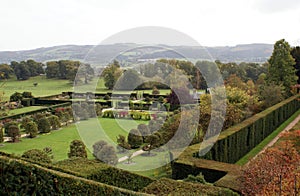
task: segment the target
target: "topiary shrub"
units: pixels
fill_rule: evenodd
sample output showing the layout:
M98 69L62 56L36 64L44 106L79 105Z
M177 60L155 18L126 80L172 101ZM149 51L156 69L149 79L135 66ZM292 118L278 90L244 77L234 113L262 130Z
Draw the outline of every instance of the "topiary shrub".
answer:
M116 152L113 146L106 144L108 145L104 145L101 150L97 152L96 157L99 160L107 164L112 165L116 165L118 162L118 158L116 154Z
M49 122L52 130L56 130L60 128L61 127L61 123L58 116L54 115L50 115L52 116L48 117Z
M120 153L125 153L126 151L131 149L131 147L126 140L125 136L119 134L118 138L117 136L117 141L118 145L117 148Z
M101 141L97 141L92 147L93 147L93 154L96 158L96 155L104 146L108 144L106 141L102 140L99 140Z
M74 157L78 157L87 158L87 152L85 148L86 148L85 144L80 140L73 140L70 145L70 152L68 153L68 157L70 158Z
M150 131L148 127L148 125L144 124L139 124L137 128L141 134L143 138L143 142L145 142L147 137L152 134L150 132Z
M154 86L152 92L153 95L159 95L160 93L160 91L156 88L158 87Z
M47 117L43 117L41 118L37 121L38 129L40 133L49 133L51 131L51 127L49 121Z
M96 102L95 108L96 114L97 116L101 116L102 114L102 108L101 104L97 103Z
M165 102L164 101L164 97L160 96L159 95L158 101L161 103Z
M10 138L11 136L12 142L18 142L20 137L20 130L18 126L16 125L10 125L8 128L7 133Z
M29 159L36 162L46 163L50 163L52 162L51 159L46 152L43 151L38 149L33 149L29 150L23 153L22 157L28 159Z
M107 94L106 94L103 99L106 100L110 100L111 97Z
M143 143L143 138L140 132L138 131L140 130L135 129L131 129L128 135L128 142L132 148L139 148Z
M30 139L31 138L35 138L38 134L38 127L36 123L32 121L30 122L29 122L23 125L24 128L26 133L29 134Z

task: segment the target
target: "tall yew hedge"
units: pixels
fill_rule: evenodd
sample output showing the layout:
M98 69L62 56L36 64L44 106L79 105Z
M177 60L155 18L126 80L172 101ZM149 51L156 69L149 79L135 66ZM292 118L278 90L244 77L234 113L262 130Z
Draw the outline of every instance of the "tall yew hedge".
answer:
M257 114L234 126L229 128L221 133L217 141L208 153L199 158L203 158L228 163L234 163L244 156L277 128L286 120L296 112L300 107L299 95L295 95ZM194 153L194 157L199 157L198 151Z

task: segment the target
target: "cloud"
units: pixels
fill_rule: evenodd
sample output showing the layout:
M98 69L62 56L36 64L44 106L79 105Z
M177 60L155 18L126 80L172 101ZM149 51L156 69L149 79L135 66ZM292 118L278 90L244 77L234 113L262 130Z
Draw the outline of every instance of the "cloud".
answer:
M298 0L256 0L256 2L254 4L254 8L255 8L264 13L275 13L282 12L290 10L295 10L300 8L300 1Z

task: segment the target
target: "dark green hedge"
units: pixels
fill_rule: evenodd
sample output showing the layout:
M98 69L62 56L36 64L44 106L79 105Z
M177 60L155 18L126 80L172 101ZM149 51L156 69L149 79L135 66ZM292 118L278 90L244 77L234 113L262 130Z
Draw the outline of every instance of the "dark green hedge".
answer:
M70 159L59 162L55 164L56 170L59 169L66 172L73 172L73 174L78 175L85 178L97 181L103 183L123 188L135 191L138 191L142 189L146 186L154 181L153 179L143 176L139 175L123 170L113 167L107 165L96 160L91 160L79 158L73 158L75 159Z
M286 120L296 112L300 107L300 103L298 94L280 103L273 106L262 112L257 114L234 126L222 132L219 137L217 141L212 148L207 154L199 158L203 158L223 162L230 163L234 163L236 162L245 155L256 146ZM198 151L194 153L194 157L199 157Z
M214 196L212 195L229 196L233 196L240 195L228 189L214 186L209 184L205 184L186 182L178 181L166 178L162 178L162 179L156 181L150 184L149 186L145 187L143 191L147 193L157 195L155 196L174 195L207 195Z
M215 182L227 174L227 173L223 171L213 170L213 169L197 167L196 165L190 165L185 163L175 162L172 166L172 178L175 179L182 179L186 178L189 174L196 176L200 173L202 173L206 181L210 183L214 183Z
M71 103L69 102L65 102L67 103L62 103L54 105L52 105L48 107L42 108L32 111L25 112L18 114L13 114L8 116L0 117L0 120L11 119L16 119L21 118L25 116L43 112L50 111L50 112L57 108L62 107L67 107L71 105Z
M1 188L0 191L0 195L143 195L143 194L108 185L78 177L60 172L45 168L38 165L17 159L1 156L0 157L0 172L1 176L0 181Z

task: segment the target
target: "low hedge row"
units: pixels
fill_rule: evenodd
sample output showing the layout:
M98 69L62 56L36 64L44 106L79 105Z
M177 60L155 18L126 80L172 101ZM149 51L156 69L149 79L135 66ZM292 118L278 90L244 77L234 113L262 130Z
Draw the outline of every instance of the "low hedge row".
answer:
M145 195L147 194L139 193L120 188L89 180L68 174L46 168L36 164L34 164L21 160L4 156L0 156L0 171L1 175L0 182L1 187L0 191L0 195L128 195L132 196L139 195Z
M151 120L151 116L149 112L133 111L127 112L129 111L118 111L106 110L108 111L104 111L102 115L103 118L123 118L127 119L142 120Z
M17 119L25 116L48 111L52 112L53 111L57 108L62 107L67 107L71 105L71 103L69 102L65 102L67 103L62 103L54 105L52 105L48 107L42 108L32 111L25 112L23 113L10 115L8 116L0 117L0 120L11 119Z

